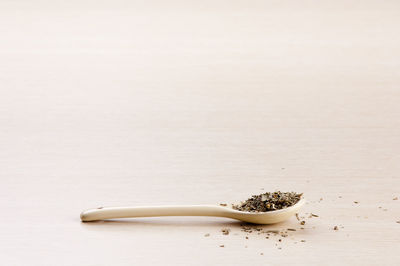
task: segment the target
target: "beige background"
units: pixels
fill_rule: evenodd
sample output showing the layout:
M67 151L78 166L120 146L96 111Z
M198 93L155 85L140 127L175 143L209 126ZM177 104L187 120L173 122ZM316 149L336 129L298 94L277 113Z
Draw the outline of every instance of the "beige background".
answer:
M400 254L400 201L391 200L400 196L400 1L46 1L14 1L0 0L0 234L0 265L399 265ZM80 210L98 206L119 205L191 204L234 202L262 192L261 188L302 191L310 202L303 211L317 213L321 218L307 219L306 229L294 232L276 247L277 240L252 234L247 241L237 222L228 219L206 218L158 218L84 224L79 221ZM286 223L265 227L269 229L300 227L294 218ZM222 236L220 229L227 226L232 230L230 236ZM343 225L338 232L331 229L334 225Z

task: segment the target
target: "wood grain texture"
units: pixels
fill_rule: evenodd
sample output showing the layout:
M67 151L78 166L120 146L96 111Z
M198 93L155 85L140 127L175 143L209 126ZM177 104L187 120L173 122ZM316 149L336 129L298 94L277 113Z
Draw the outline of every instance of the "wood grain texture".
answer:
M0 183L0 263L4 265L398 265L400 257L400 200L392 200L400 195L400 34L400 5L398 1L147 1L0 1ZM247 241L238 223L228 219L208 218L152 218L81 224L78 213L87 208L118 205L209 204L240 201L253 194L276 189L302 191L309 202L303 212L319 214L319 218L307 219L305 229L295 231L281 242L252 233ZM265 227L269 229L300 228L294 217L286 223ZM221 234L221 228L231 228L229 236Z

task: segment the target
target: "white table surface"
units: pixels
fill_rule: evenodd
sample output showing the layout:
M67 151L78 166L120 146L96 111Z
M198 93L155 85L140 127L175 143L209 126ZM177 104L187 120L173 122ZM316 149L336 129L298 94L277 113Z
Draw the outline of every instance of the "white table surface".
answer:
M400 258L400 201L392 200L400 195L400 1L49 1L3 1L0 7L0 265L399 265ZM228 219L187 217L152 218L81 224L78 214L84 209L98 206L180 204L214 204L240 201L251 195L276 190L303 192L308 201L303 213L316 213L320 218L306 219L305 229L293 232L280 243L277 238L265 239L264 235L250 234L247 241L238 223ZM294 217L285 223L263 227L269 229L300 228ZM227 237L219 231L230 227L231 232Z

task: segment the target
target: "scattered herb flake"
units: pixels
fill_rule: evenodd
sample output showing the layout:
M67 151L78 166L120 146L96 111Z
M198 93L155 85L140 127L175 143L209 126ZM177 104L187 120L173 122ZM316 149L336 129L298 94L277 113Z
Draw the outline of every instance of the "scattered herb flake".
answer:
M230 229L227 229L225 228L221 230L222 234L225 235L229 235L230 231Z

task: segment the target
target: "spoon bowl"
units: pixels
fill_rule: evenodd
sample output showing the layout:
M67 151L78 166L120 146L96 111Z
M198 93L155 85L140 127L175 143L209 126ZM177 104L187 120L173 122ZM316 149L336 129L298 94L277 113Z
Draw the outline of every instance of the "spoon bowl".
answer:
M139 207L101 207L94 209L90 209L82 212L80 217L83 222L97 221L101 220L123 218L148 217L169 216L204 216L223 217L230 218L250 223L259 224L271 224L281 222L289 218L299 211L299 209L305 204L305 199L302 199L294 205L284 209L266 212L247 212L235 210L229 207L225 207L216 205L200 205L178 206L161 206Z

